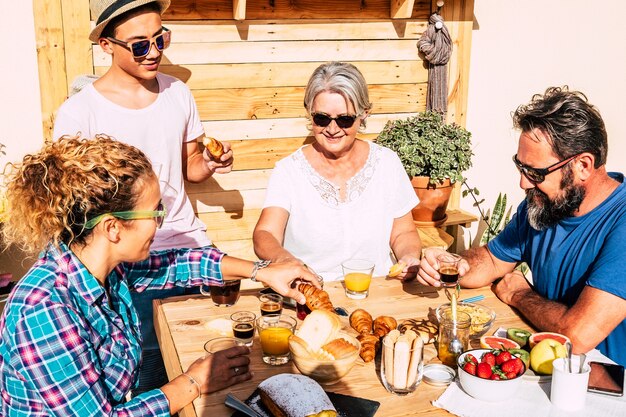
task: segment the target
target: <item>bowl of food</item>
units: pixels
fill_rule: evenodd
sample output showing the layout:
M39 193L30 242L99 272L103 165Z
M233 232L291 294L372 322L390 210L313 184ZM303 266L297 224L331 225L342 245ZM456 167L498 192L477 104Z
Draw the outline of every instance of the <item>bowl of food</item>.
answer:
M486 333L491 327L496 317L496 314L494 310L488 307L479 304L462 302L458 302L457 307L458 311L464 312L470 315L472 322L471 320L470 339L478 339ZM437 321L441 319L441 313L446 309L451 309L451 303L446 303L439 306L436 310Z
M506 400L512 397L519 388L522 382L522 376L526 370L526 366L522 360L505 350L483 349L474 349L462 353L457 360L459 381L463 390L469 395L477 399L489 402L497 402Z
M334 339L330 341L320 348L315 350L310 349L307 343L302 339L295 335L290 337L289 346L292 360L299 371L303 374L313 379L321 384L329 385L337 382L351 370L359 356L360 347L360 342L353 336L344 332L339 332Z

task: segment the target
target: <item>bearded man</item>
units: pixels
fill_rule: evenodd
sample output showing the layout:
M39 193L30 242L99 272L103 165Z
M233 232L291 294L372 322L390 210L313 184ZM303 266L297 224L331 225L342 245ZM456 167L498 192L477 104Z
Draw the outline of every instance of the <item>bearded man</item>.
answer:
M461 255L465 258L460 267L461 285L468 288L476 288L494 283L493 290L500 299L518 310L537 330L558 332L571 338L574 353L586 352L594 348L618 363L626 366L626 213L626 191L623 174L606 172L607 135L603 121L598 111L582 93L554 87L539 95L535 95L530 103L519 107L514 114L514 126L521 130L517 154L512 159L520 173L520 187L526 191L526 199L519 206L515 214L502 232L485 246L470 249ZM422 260L418 280L424 284L440 286L436 256L441 250L428 250ZM519 262L527 262L532 272L532 285L515 268Z

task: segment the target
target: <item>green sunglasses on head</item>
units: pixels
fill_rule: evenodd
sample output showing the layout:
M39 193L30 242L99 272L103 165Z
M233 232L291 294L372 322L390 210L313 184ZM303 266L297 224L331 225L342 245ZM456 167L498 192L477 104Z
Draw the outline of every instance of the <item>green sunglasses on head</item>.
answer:
M107 216L111 216L125 220L146 219L154 218L158 229L162 226L165 217L168 211L164 207L162 202L159 202L156 210L128 211L104 213L91 219L85 223L85 229L93 229L98 224Z

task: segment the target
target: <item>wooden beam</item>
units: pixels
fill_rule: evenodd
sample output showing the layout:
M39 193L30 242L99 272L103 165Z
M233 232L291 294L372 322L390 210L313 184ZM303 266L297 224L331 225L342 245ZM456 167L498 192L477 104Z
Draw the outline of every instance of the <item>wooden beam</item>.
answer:
M411 18L414 5L414 0L391 0L391 4L390 17L393 19L406 19Z
M65 56L62 5L61 0L33 0L34 19L40 89L43 126L43 136L46 141L51 140L54 123L54 114L56 110L65 100L68 92Z
M92 50L92 44L88 37L91 30L89 5L87 1L81 0L61 0L62 8L63 30L65 49L66 81L69 92L69 87L75 78L81 75L90 74L94 73Z
M245 20L246 10L246 0L233 0L233 19L238 21L242 21Z

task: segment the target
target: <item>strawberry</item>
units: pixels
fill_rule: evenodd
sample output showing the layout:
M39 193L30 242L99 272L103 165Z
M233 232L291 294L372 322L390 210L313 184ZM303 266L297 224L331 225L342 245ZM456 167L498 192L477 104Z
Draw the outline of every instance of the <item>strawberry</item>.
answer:
M512 356L510 352L506 350L502 350L504 351L500 351L498 355L496 357L496 364L499 365L500 365L508 361L512 358Z
M515 372L518 374L522 373L524 369L524 365L523 361L519 358L514 356L512 360L515 362L516 368Z
M464 358L466 362L471 362L475 364L478 364L478 359L477 361L476 357L471 354L467 354Z
M518 373L513 372L510 372L506 373L506 379L512 379L516 378L517 374Z
M476 375L477 369L477 364L471 361L467 361L463 367L463 369L467 372L472 375Z
M482 356L481 361L482 363L486 363L490 365L490 366L494 366L496 363L496 359L495 355L491 352L487 352Z
M500 365L501 370L506 374L511 373L517 374L518 370L518 365L515 359L510 359Z
M493 375L490 363L482 362L477 365L476 373L476 377L477 376L484 379L488 379Z
M501 380L501 379L500 375L499 375L495 373L491 375L489 379L494 380Z

